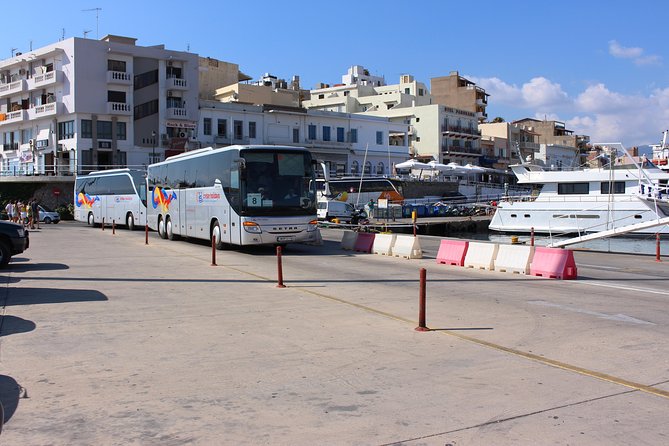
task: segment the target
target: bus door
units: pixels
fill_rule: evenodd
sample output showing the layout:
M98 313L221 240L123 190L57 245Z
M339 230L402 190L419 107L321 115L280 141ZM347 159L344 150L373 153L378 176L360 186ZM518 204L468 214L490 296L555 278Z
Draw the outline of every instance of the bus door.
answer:
M230 188L226 198L232 201L232 203L229 202L227 207L228 219L228 232L230 239L230 243L237 245L241 245L242 241L241 238L242 224L240 216L235 209L240 209L241 204L240 177L245 176L240 174L240 170L239 165L234 165L230 172Z

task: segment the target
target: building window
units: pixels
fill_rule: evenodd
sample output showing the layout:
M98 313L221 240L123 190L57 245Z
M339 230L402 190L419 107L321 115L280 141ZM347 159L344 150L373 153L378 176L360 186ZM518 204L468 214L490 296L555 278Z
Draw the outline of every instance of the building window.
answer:
M227 120L225 119L218 119L217 122L217 136L224 137L228 136L227 135Z
M127 138L126 123L124 122L117 122L117 140L126 140Z
M108 60L108 71L124 72L125 74L126 70L126 63L125 61L115 60L110 60L112 59Z
M308 139L311 140L315 140L316 138L316 125L310 124L308 127Z
M370 161L366 161L364 167L364 174L371 174L371 163Z
M319 94L318 97L320 99L324 99L324 94Z
M92 138L92 121L90 120L86 120L82 119L81 122L81 137L84 138Z
M58 123L58 134L57 136L58 140L69 139L74 138L74 120L70 121L62 122Z
M381 131L377 131L376 134L376 144L379 145L383 145L383 132Z
M256 122L249 122L248 125L248 134L249 138L251 138L255 139L256 137Z
M151 71L134 76L134 89L137 90L156 83L158 82L158 69Z
M122 103L126 103L126 93L123 91L113 91L109 90L108 93L108 97L107 102Z
M206 135L211 135L212 129L212 122L211 118L204 118L203 121L203 134Z
M323 141L330 141L331 139L330 130L331 130L329 126L323 126Z
M343 94L344 96L348 96L350 92L348 91L344 91Z
M385 173L384 170L384 164L383 162L379 162L377 165L376 174L381 175Z
M359 165L358 161L353 161L351 165L351 174L358 174L359 172Z
M243 121L239 120L235 120L233 123L234 133L234 139L238 140L242 140L243 138Z
M345 142L345 129L342 127L337 127L337 142Z
M135 106L134 109L134 120L138 120L147 116L158 113L158 101L157 99Z
M405 94L408 94L406 95L410 94L410 88L405 88Z
M293 143L299 143L299 128L293 128L292 131L293 139Z
M351 129L350 132L350 142L353 143L357 143L358 141L358 130L356 129Z
M420 88L418 90L419 96L423 96L424 94L424 89Z
M112 139L112 121L97 121L97 139Z

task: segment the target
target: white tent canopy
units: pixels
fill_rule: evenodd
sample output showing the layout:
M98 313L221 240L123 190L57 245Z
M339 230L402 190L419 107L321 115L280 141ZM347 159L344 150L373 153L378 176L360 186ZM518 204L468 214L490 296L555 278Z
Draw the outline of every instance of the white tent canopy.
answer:
M409 160L396 164L395 167L397 169L431 169L430 165L425 163L423 163L415 159L409 159Z

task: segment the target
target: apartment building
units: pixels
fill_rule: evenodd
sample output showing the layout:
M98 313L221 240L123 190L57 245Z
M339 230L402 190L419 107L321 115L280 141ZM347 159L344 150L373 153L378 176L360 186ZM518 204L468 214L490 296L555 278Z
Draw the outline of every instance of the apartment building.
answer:
M260 105L267 104L290 107L300 107L302 90L300 90L299 77L294 75L290 84L286 81L268 73L265 73L260 80L250 83L243 83L239 82L216 89L213 99L222 102L235 102Z
M443 105L450 106L457 109L474 112L479 122L484 122L487 118L486 110L489 94L487 94L483 88L479 87L473 82L459 75L458 71L453 71L447 76L432 78L430 81L430 88L432 96L434 102Z
M536 135L536 142L547 147L539 151L538 159L542 159L551 166L551 164L548 160L551 150L556 153L562 153L559 157L561 165L569 159L573 160L566 165L586 163L590 140L589 135L577 135L571 130L567 129L565 123L559 121L549 120L541 120L529 118L513 121L513 123L525 128L531 129ZM548 155L541 155L545 153Z
M269 144L308 147L315 158L325 162L333 176L357 175L388 175L392 173L392 166L407 159L409 155L407 125L393 122L386 118L316 110L268 104L256 105L233 102L201 101L201 117L196 136L203 146L224 146L234 144Z
M167 50L161 45L145 47L137 45L134 38L109 35L99 40L71 38L25 53L18 53L12 58L0 61L0 123L2 172L12 174L29 172L40 173L71 174L117 166L141 166L179 149L169 145L172 139L187 141L198 121L198 55L190 53Z
M493 167L501 169L505 169L509 164L514 164L521 161L533 160L540 149L540 144L537 142L538 134L534 132L532 127L524 126L507 122L498 122L494 123L479 123L478 128L480 129L483 140L488 141L484 144L488 149L491 140L494 147L493 152L487 151L487 157L494 158L493 163L499 164L496 166L489 165L484 167Z

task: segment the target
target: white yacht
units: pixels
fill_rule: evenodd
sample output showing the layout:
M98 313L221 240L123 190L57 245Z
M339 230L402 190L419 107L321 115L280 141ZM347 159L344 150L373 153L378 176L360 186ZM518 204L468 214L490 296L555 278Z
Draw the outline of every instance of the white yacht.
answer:
M591 233L610 230L669 217L668 183L669 173L661 170L646 160L641 164L624 164L611 167L588 168L575 170L548 170L536 165L526 164L511 166L520 184L533 186L533 193L528 197L511 197L500 202L489 226L494 231L518 233L528 233L532 231L554 235ZM669 227L665 225L645 228L631 234L642 234L669 233Z

